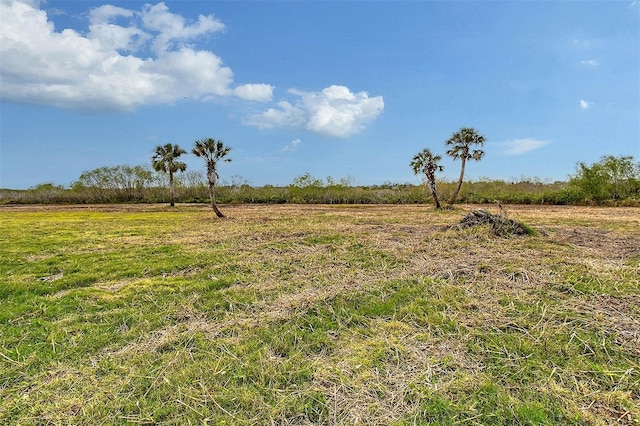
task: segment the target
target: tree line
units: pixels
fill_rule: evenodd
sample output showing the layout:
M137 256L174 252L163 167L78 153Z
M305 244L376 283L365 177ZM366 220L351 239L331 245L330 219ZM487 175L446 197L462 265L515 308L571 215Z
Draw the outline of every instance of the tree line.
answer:
M232 176L230 182L220 178L218 168L220 162L228 162L231 149L221 141L210 138L195 141L191 153L204 160L207 172L188 170L180 158L188 152L177 145L169 143L155 147L149 165L127 165L105 166L82 173L76 182L66 187L45 182L27 190L0 190L0 203L168 203L209 203L217 216L224 217L217 204L248 203L384 204L432 204L440 209L445 200L450 207L456 203L500 203L537 204L613 205L640 206L640 164L631 156L604 156L593 164L577 162L575 174L566 181L554 182L523 178L518 181L486 179L464 182L464 174L468 160L479 161L484 157L483 145L486 139L472 128L462 128L445 141L446 155L462 162L458 181L437 180L437 174L444 169L439 163L442 157L427 148L415 155L409 164L414 173L423 176L426 192L420 185L386 182L380 185L354 186L351 178L319 178L306 173L295 178L291 184L284 186L268 185L257 187L237 176Z

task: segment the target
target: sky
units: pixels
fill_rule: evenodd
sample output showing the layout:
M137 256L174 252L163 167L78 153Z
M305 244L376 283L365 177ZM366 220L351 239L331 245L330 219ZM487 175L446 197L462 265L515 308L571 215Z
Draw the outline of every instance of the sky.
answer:
M640 161L640 5L637 0L564 1L435 1L110 1L0 0L0 188L24 189L44 183L71 185L83 172L111 165L149 165L155 145L172 143L190 151L195 140L210 137L230 145L232 162L219 167L222 180L239 180L254 185L287 185L306 172L318 178L347 178L354 184L421 183L408 166L413 156L425 148L443 156L441 179L456 180L461 164L445 155L445 142L461 127L472 127L486 138L484 159L467 164L465 179L540 179L544 181L567 180L579 162L594 163L605 155L631 155ZM189 170L204 171L205 163L191 154L183 157Z

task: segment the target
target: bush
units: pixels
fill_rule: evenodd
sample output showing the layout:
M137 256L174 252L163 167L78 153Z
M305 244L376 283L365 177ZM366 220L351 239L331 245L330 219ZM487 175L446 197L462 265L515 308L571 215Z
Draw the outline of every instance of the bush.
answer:
M596 204L601 204L605 201L611 200L616 204L621 200L636 198L640 195L640 163L634 161L633 156L603 156L599 161L590 165L580 161L576 166L577 172L570 180L570 186L581 194L585 201Z
M464 183L458 197L458 203L481 204L500 202L504 204L548 204L561 205L594 204L635 206L640 204L640 165L634 162L632 157L616 157L606 156L599 162L589 166L583 163L578 163L576 176L571 177L570 182L544 182L537 178L531 179L523 178L517 181L492 180L487 178ZM291 185L281 187L270 185L259 187L253 186L238 176L234 176L231 183L224 183L217 187L217 200L223 204L280 204L289 203L312 204L428 204L432 201L424 185L403 184L386 182L382 185L364 186L353 186L351 178L334 179L330 177L322 180L307 173L294 179ZM124 166L100 167L86 172L69 188L46 182L26 190L0 190L0 203L6 204L10 203L71 204L132 202L151 203L169 203L166 175L156 173L143 166ZM209 193L204 173L190 171L176 177L176 202L205 203L209 201ZM456 182L439 181L436 188L443 202L449 199L455 191Z

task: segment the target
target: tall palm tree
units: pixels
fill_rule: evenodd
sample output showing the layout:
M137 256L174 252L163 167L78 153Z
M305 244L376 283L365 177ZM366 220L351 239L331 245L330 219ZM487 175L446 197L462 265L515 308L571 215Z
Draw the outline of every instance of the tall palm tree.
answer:
M186 154L185 150L181 148L176 144L166 143L168 144L156 146L152 158L152 166L157 172L169 173L170 205L170 206L174 206L175 191L174 178L174 173L179 171L184 172L187 166L186 164L177 160L182 154Z
M473 145L482 147L485 142L485 137L481 135L473 128L461 128L458 132L454 133L450 139L445 142L446 146L451 147L445 153L455 159L461 159L461 169L456 189L449 202L449 206L453 206L456 200L462 185L465 171L466 161L471 160L479 161L484 155L484 151L480 149L472 149Z
M414 174L418 175L420 174L424 174L426 178L426 183L430 190L434 202L437 209L442 209L441 205L439 201L436 189L435 172L443 170L443 167L437 163L442 159L441 156L432 154L429 149L425 149L414 156L410 164L413 170Z
M221 218L225 217L216 205L215 196L215 186L219 177L217 170L217 165L220 160L227 162L231 162L231 158L225 158L229 153L231 149L230 147L224 145L222 141L210 138L195 141L192 153L198 157L204 158L207 168L207 174L211 203L212 207L217 217Z

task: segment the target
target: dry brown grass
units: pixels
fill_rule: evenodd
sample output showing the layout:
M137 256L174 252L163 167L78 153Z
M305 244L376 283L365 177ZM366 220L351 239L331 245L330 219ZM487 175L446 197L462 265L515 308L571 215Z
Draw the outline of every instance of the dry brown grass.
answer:
M538 230L538 235L498 238L487 229L445 229L479 206L458 206L452 211L434 212L429 206L390 206L264 205L220 206L229 219L217 220L207 206L188 205L170 209L165 206L134 205L108 206L2 206L0 210L14 212L77 211L174 214L181 221L171 242L200 260L198 265L182 265L159 276L144 276L92 285L99 297L125 297L170 280L234 278L220 295L230 303L224 312L212 312L199 308L200 294L182 296L168 323L121 345L108 346L86 362L93 367L110 360L125 366L130 358L158 357L175 343L203 336L226 357L234 357L233 349L264 329L289 323L295 332L299 320L320 311L340 325L328 333L327 349L301 355L315 368L310 387L324 396L325 424L391 424L438 420L425 414L424 401L435 396L448 401L468 401L468 395L479 395L487 383L495 384L501 391L501 421L516 419L517 398L534 391L563 407L568 417L579 415L583 424L633 424L640 419L640 233L640 208L507 206L507 215ZM389 284L424 286L423 308L412 299L394 313L368 316L358 312L358 298L383 302L396 294ZM162 385L168 369L180 370L183 357L194 355L184 351L161 359L169 363L161 368L155 364L144 398ZM307 418L288 417L256 402L252 419L262 423L287 424L311 423ZM450 422L489 423L490 416L480 408L482 400L477 407L456 408L459 413ZM80 381L77 371L59 365L39 387L58 381ZM288 358L266 343L265 368L285 368ZM129 238L125 235L120 242L136 246L146 241L161 243L164 236L141 235ZM230 424L243 418L243 412L220 406ZM361 325L341 325L347 315L361 315ZM202 390L198 398L219 404L214 392ZM569 366L557 358L563 353L579 361ZM249 301L235 301L233 290L252 296ZM293 396L303 390L272 389ZM74 290L64 290L54 297L65 297ZM68 400L68 413L78 407ZM498 214L496 206L483 207ZM143 415L126 420L140 421Z

